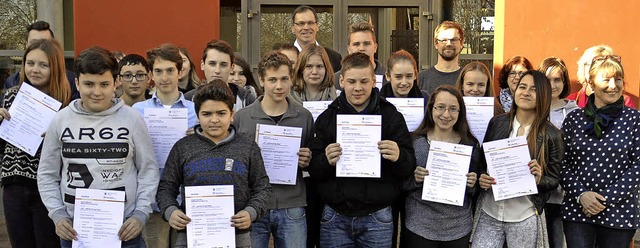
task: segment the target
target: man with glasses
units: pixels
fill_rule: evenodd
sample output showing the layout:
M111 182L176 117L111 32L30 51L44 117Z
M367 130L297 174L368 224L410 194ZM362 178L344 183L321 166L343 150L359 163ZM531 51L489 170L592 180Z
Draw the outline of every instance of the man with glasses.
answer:
M137 54L128 54L119 61L119 69L118 86L122 88L123 93L120 97L125 103L126 105L131 106L135 103L145 101L147 98L147 89L149 81L149 68L145 58Z
M195 106L193 102L185 99L183 95L178 88L179 79L182 72L182 58L177 47L172 44L164 44L147 51L147 60L152 72L151 77L155 83L156 91L150 99L134 104L133 108L137 110L143 117L145 109L152 108L188 108L188 128L187 133L192 132L193 128L197 123L197 116L195 110ZM153 212L149 217L144 233L145 240L149 247L168 248L170 241L170 236L171 228L167 222L163 221L162 214L156 203L152 205ZM162 175L164 170L164 164L159 164L160 170L160 175Z
M438 59L436 64L428 69L419 73L418 80L420 89L426 91L430 94L439 86L444 84L455 85L456 81L459 76L461 69L458 62L460 53L464 43L464 31L458 23L451 21L445 21L436 27L434 34L434 46L438 53Z
M42 39L54 39L54 35L50 27L49 23L42 21L36 21L26 27L26 48L35 40ZM72 100L80 97L77 89L75 83L75 73L67 68L66 72L67 78L71 87L71 94ZM11 88L20 84L20 77L19 71L6 78L4 85L4 90ZM4 94L0 94L0 100L3 98Z
M295 9L292 15L292 24L291 29L296 38L294 45L300 51L312 44L320 45L319 44L316 39L317 33L319 29L318 20L318 15L315 9L309 6L303 5ZM342 58L339 53L329 48L325 47L325 48L334 71L338 71L342 68L340 63Z

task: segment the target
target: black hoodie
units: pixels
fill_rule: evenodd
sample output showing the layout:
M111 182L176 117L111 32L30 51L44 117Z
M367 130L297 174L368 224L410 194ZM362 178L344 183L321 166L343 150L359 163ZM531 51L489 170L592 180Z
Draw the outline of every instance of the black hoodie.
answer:
M368 106L362 111L358 112L348 103L344 92L319 116L314 126L315 137L311 140L310 147L312 151L312 159L308 170L310 174L318 183L318 190L323 200L337 212L346 216L364 216L391 205L397 198L401 196L403 180L412 175L415 168L415 159L412 141L402 114L398 112L394 106L379 96L378 90L373 88ZM336 142L336 118L337 114L365 114L382 116L382 140L396 141L400 150L399 158L395 163L381 157L381 178L347 178L343 177L337 178L335 166L330 166L325 155L325 148L330 144Z

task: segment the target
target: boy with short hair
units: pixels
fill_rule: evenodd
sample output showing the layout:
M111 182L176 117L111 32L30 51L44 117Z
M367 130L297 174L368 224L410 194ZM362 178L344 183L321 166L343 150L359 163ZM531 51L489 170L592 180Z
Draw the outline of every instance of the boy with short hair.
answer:
M340 77L340 83L344 90L317 119L314 126L314 136L310 145L313 156L308 170L312 178L319 182L319 193L326 204L324 210L320 236L320 247L340 247L345 246L368 247L391 247L393 227L391 206L397 198L401 196L403 180L411 176L415 167L414 151L411 138L402 115L393 105L380 97L378 89L374 87L375 81L374 69L369 56L362 53L352 53L343 59L343 73ZM381 138L377 145L381 155L381 178L356 178L336 177L336 163L341 155L342 149L336 141L336 118L340 114L382 115Z
M233 226L236 227L236 247L251 247L249 228L252 222L260 218L267 209L267 203L272 191L263 163L259 148L253 140L237 133L236 128L231 124L234 113L233 108L234 98L230 90L222 80L215 80L207 85L200 86L195 94L194 99L200 125L196 126L194 134L183 138L176 143L171 150L156 196L158 204L165 218L173 228L179 230L175 247L186 247L186 234L184 230L191 219L184 213L185 209L184 204L179 205L175 197L187 186L216 185L234 185L235 216L229 216Z
M125 220L118 234L124 247L145 244L140 234L148 217L159 177L150 137L143 120L135 110L125 105L123 101L117 98L112 98L116 87L115 82L118 67L115 58L108 50L98 47L92 47L80 53L76 59L74 68L77 76L75 82L80 94L81 98L72 102L55 116L45 136L37 177L39 192L52 220L56 225L56 232L60 237L62 247L71 247L71 240L77 240L77 233L73 228L72 221L74 214L75 188L84 188L126 191Z
M235 57L234 50L226 41L214 39L208 42L203 52L203 56L201 62L201 68L205 75L204 85L216 79L219 79L225 82L232 91L235 99L234 111L237 111L249 105L254 102L256 98L252 95L250 91L236 85L232 83L228 83L229 75L232 70ZM197 89L193 89L185 94L186 99L192 99Z
M307 226L305 217L306 195L305 185L302 174L302 169L308 166L311 156L310 150L307 146L309 140L312 136L313 118L310 112L292 99L289 94L292 84L292 66L289 59L283 53L272 51L265 54L258 65L259 79L260 84L264 89L264 94L257 99L253 104L237 112L234 123L239 133L248 137L252 140L256 139L256 126L262 124L302 128L302 138L298 154L299 158L296 164L297 169L295 185L272 184L274 197L270 199L267 212L264 217L258 220L254 225L251 232L252 244L254 248L268 248L270 234L273 234L275 247L306 247L307 235Z
M144 116L145 109L156 108L186 108L188 111L188 129L184 132L191 133L192 129L197 123L197 117L194 103L186 99L179 90L179 79L182 72L182 58L177 47L172 44L163 44L147 51L147 59L152 72L152 77L156 86L156 91L150 99L134 104L133 108L137 110L141 116ZM171 239L171 228L166 222L162 221L162 214L156 204L152 205L153 212L150 216L147 226L144 233L147 243L150 247L161 248L169 248ZM160 164L159 174L162 175L164 165Z
M149 67L145 58L137 54L130 54L123 57L118 63L119 69L118 82L122 87L123 93L120 97L125 103L126 105L131 106L135 103L145 101L147 96L146 91L150 80L149 73Z

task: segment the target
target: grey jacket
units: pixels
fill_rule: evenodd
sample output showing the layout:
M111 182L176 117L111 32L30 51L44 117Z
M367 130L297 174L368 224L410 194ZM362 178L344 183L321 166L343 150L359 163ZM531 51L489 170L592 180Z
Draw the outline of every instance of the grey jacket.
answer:
M300 147L306 147L312 135L313 123L313 117L309 111L293 101L291 96L286 97L288 106L286 111L282 117L277 123L263 111L261 104L264 96L260 96L254 103L236 113L234 117L234 124L237 128L239 134L249 137L251 140L255 140L256 128L257 123L264 124L294 127L300 127L303 129ZM306 193L304 181L302 177L302 170L298 167L295 185L281 185L273 184L273 197L269 199L268 209L281 209L306 206Z

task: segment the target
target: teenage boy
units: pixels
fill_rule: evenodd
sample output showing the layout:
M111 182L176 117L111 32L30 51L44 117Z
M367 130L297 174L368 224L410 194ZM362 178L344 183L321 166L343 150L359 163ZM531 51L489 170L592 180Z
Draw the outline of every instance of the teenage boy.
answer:
M203 53L203 57L201 61L201 67L205 75L204 84L208 83L215 79L219 79L225 82L227 82L233 93L236 99L235 102L234 111L237 111L249 105L255 101L255 98L250 91L236 85L228 82L228 79L233 67L233 62L235 58L234 50L226 41L213 39L209 42L205 48ZM185 94L186 99L192 99L197 89L193 89Z
M195 106L200 124L195 129L195 134L187 136L178 141L170 151L164 173L160 182L156 198L165 218L174 229L179 230L175 247L186 247L186 226L191 220L185 213L185 206L177 202L176 198L185 186L219 185L234 185L235 215L229 217L232 224L236 229L236 247L251 247L251 240L249 230L251 223L261 217L267 209L267 203L271 195L272 190L263 163L259 148L254 141L238 133L232 124L234 99L233 94L224 81L217 79L207 85L200 86L194 96Z
M139 246L145 244L140 234L149 215L159 176L151 140L143 120L135 110L125 105L123 101L113 97L118 67L116 60L108 50L98 47L93 47L82 52L76 59L74 69L78 77L74 80L81 98L72 102L55 116L46 133L37 175L38 186L41 197L56 227L56 233L61 239L61 247L72 247L72 240L78 240L78 235L72 224L74 214L75 188L84 188L125 191L124 222L118 234L123 247Z
M461 67L459 65L459 56L464 44L464 30L458 23L451 21L444 21L437 26L434 32L434 46L438 54L437 64L419 73L418 78L418 84L421 90L425 90L430 94L439 86L444 84L455 85L461 71Z
M363 21L361 22L357 22L350 25L350 29L347 48L348 54L356 53L357 52L364 53L369 56L374 67L374 72L376 76L376 81L380 81L384 84L389 83L384 76L386 72L384 65L376 59L374 58L378 45L376 41L374 29L373 25L368 22ZM333 78L339 78L343 71L336 71ZM339 86L337 86L338 91L343 89Z
M183 95L179 90L178 85L179 80L182 70L182 58L177 47L171 44L164 44L147 51L147 59L152 72L152 77L156 86L156 91L150 99L132 105L143 117L145 109L154 108L186 108L188 111L188 128L185 132L190 133L192 129L197 123L197 116L195 110L195 106L193 102L185 99ZM152 207L154 212L151 214L144 233L147 244L151 247L166 248L170 247L171 233L171 229L169 225L162 220L162 215L159 209L155 203ZM163 168L159 168L160 176L163 172ZM164 167L164 165L159 166Z
M415 167L415 161L411 138L403 117L393 105L380 97L377 89L373 86L375 82L374 69L369 56L363 53L352 53L343 59L343 73L340 77L340 83L344 90L317 119L314 126L314 137L309 145L313 155L308 171L319 183L318 190L325 204L320 235L320 247L391 247L393 227L391 205L401 196L403 179L411 176ZM340 114L382 115L381 140L377 143L381 156L381 178L356 178L336 177L336 162L340 157L342 149L336 141L336 117Z
M150 80L149 73L149 67L145 58L137 54L129 54L124 57L118 62L119 70L118 83L122 86L123 93L120 97L125 103L126 105L131 106L135 103L145 101L147 96L146 91Z
M256 125L262 124L302 128L302 134L301 147L298 152L297 172L295 185L272 184L274 197L270 198L266 214L254 224L251 234L252 246L256 248L269 248L269 236L273 234L275 247L306 247L307 235L307 228L305 216L306 196L305 186L302 174L302 169L308 167L311 156L310 149L306 147L312 135L313 118L310 112L293 100L289 94L292 84L292 66L289 59L282 53L271 51L263 56L258 66L259 81L264 90L264 95L259 97L253 104L237 112L234 121L239 134L246 136L252 140L256 139Z

